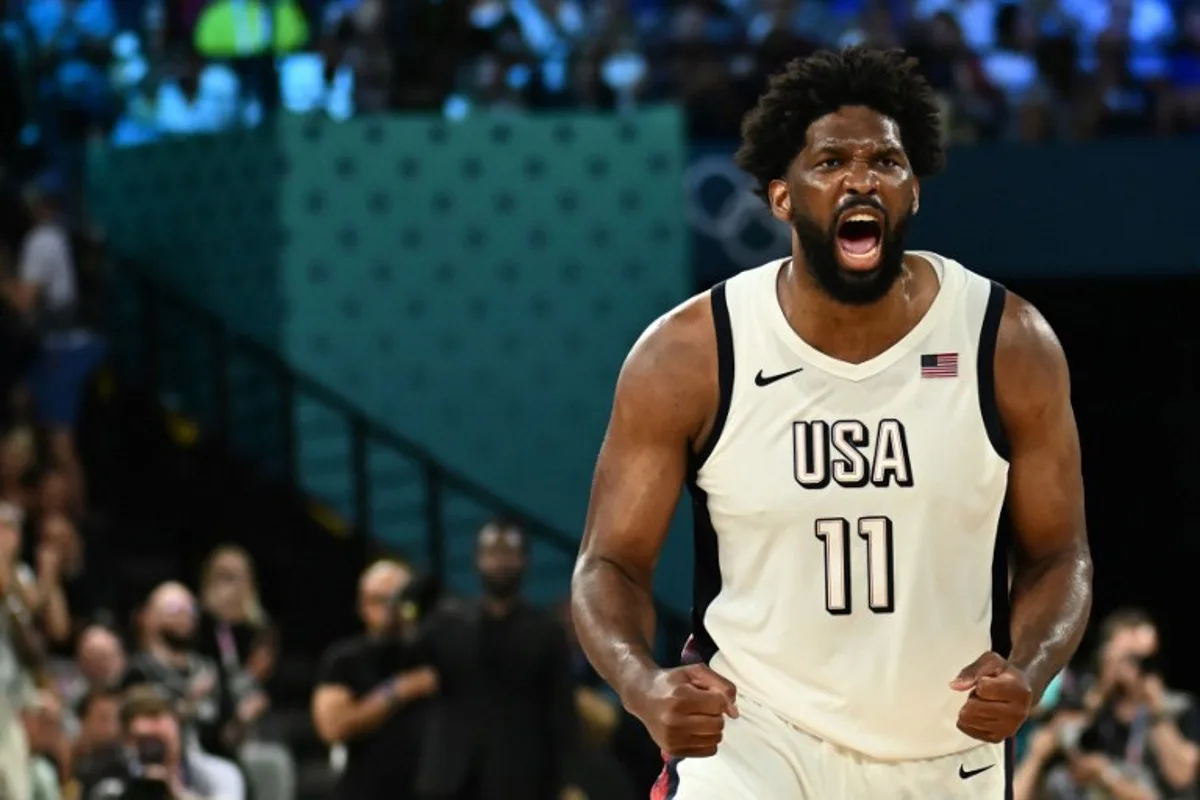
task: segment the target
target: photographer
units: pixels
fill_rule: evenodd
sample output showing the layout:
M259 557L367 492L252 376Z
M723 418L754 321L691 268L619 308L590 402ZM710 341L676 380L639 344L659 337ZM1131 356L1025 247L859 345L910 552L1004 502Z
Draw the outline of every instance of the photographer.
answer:
M204 775L186 762L181 742L180 724L170 705L152 687L141 686L130 689L123 697L120 716L123 751L122 756L100 775L82 787L81 796L88 800L215 800L216 794L204 779Z
M312 702L313 723L323 742L346 745L347 763L339 782L338 797L347 800L401 800L412 795L428 707L427 699L438 690L438 678L432 669L416 661L412 641L418 609L428 604L422 594L430 585L414 582L407 568L396 562L378 561L364 572L359 585L359 610L366 634L334 644L323 658Z
M1200 758L1200 719L1191 697L1166 689L1158 662L1159 644L1157 628L1145 612L1122 609L1103 622L1095 676L1083 683L1081 696L1074 704L1080 713L1067 712L1054 720L1058 750L1065 755L1065 765L1052 772L1047 781L1048 796L1057 800L1065 800L1098 794L1118 800L1196 800L1199 796L1196 781ZM1037 743L1045 751L1050 749L1046 735Z

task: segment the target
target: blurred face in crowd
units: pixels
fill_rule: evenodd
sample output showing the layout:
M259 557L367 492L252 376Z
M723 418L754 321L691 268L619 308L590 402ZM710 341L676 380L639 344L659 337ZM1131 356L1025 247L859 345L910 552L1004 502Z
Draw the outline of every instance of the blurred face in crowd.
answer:
M1104 647L1104 660L1114 671L1114 678L1121 687L1129 691L1136 690L1136 684L1144 675L1143 665L1146 660L1157 656L1159 648L1159 641L1156 627L1147 621L1117 627L1114 631Z
M69 511L70 493L70 485L65 475L61 471L53 470L44 475L41 481L39 489L39 504L43 514L60 513L65 514Z
M175 652L187 652L193 648L196 624L196 605L193 597L186 587L177 583L167 583L156 589L151 598L146 622L148 636L159 641Z
M904 151L896 122L866 107L851 106L817 119L809 128L804 147L789 168L786 179L770 183L769 196L773 216L791 225L806 269L821 289L839 303L867 305L882 298L900 276L903 266L905 232L918 200L917 182Z
M19 554L21 546L21 530L22 518L19 509L11 504L0 504L0 558L4 558L6 563L0 563L0 568L10 567L14 564Z
M42 690L37 693L35 705L24 714L25 728L30 747L32 751L53 753L57 751L59 740L62 734L62 708L56 696L50 691Z
M177 720L168 713L138 716L131 719L124 736L127 747L134 748L138 739L156 739L165 746L166 756L166 766L171 769L177 768L180 762L180 732Z
M482 528L478 536L476 560L486 594L496 599L505 600L515 598L519 592L525 568L525 540L522 531L514 526L488 524Z
M401 564L390 562L377 562L367 569L360 580L359 595L359 612L365 628L369 634L378 635L392 628L395 619L396 600L411 581L411 572Z
M92 687L103 688L112 688L116 686L125 672L125 656L124 649L119 639L113 632L98 626L93 626L84 630L81 635L78 650L78 665L81 672Z
M26 429L18 429L7 435L0 444L0 479L7 481L17 480L25 476L32 467L35 455L32 436Z
M81 546L78 534L74 525L66 515L59 513L54 513L43 518L39 531L39 544L54 548L58 553L65 572L70 573L78 567L81 554Z
M250 565L245 554L237 550L228 548L220 551L214 555L205 581L204 594L204 602L209 611L220 618L229 621L238 621L243 617L249 596L253 589Z
M91 699L81 720L79 743L82 750L90 752L113 745L120 740L119 700L114 696L102 695Z

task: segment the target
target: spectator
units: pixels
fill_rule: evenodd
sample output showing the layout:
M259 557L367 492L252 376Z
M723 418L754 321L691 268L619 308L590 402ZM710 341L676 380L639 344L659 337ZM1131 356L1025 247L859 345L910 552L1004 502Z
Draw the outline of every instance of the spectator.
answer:
M37 589L40 600L40 621L47 638L52 645L66 646L73 634L72 612L73 607L63 586L69 583L75 590L76 599L80 600L78 589L82 579L82 564L81 545L73 524L65 515L53 514L41 519L36 556Z
M24 425L10 430L0 443L0 501L10 503L24 513L32 503L31 481L36 463L36 447L32 430Z
M430 662L439 674L442 691L433 708L417 787L429 798L482 798L486 800L537 800L580 796L577 787L580 737L569 653L564 629L553 616L521 601L520 594L527 560L526 539L520 528L503 520L484 525L477 538L476 561L485 592L479 602L448 604L433 615L423 638Z
M87 800L121 800L135 783L149 781L165 784L173 800L223 800L231 796L211 774L209 763L196 761L186 744L182 726L170 703L151 687L144 686L131 688L122 699L120 721L123 750L121 757L89 782L83 784L81 795Z
M74 432L80 408L84 384L103 356L104 348L100 340L77 327L78 298L75 269L63 205L66 186L54 175L45 175L33 187L30 198L35 224L23 243L18 270L18 280L7 287L11 300L42 335L41 350L27 378L39 422L46 426L54 465L64 473L70 483L72 502L83 508L86 502L86 487L74 440Z
M196 652L196 604L190 592L180 584L168 581L152 591L143 614L142 651L133 657L124 682L126 687L147 683L169 700L183 727L183 743L190 761L204 764L204 768L219 781L222 799L239 800L244 796L244 781L237 766L231 760L214 755L227 750L222 744L221 730L233 719L221 703L222 690L219 670L213 662Z
M48 516L54 514L63 514L75 522L78 518L82 511L71 491L71 486L69 478L62 470L52 468L44 471L37 485L37 503L38 513L43 516Z
M276 656L274 634L260 602L251 557L238 546L218 547L207 559L201 570L201 597L203 609L200 618L198 651L218 666L222 708L233 710L221 732L221 754L242 763L259 799L291 796L295 780L295 767L288 751L276 743L253 740L253 728L268 707L268 696L262 689L273 673Z
M126 672L126 661L124 648L119 638L111 630L99 625L91 625L81 632L78 642L75 663L60 677L58 685L60 694L68 710L67 725L70 730L77 731L82 722L72 713L85 702L88 697L115 692L120 688Z
M63 716L61 704L55 694L46 690L37 691L35 702L24 712L23 721L30 750L30 800L61 800L63 787L70 772L70 744L63 727Z
M29 746L21 719L22 713L37 703L33 675L39 664L40 655L31 610L34 606L32 581L19 569L20 529L22 521L19 509L9 504L0 504L0 627L0 796L18 798L27 797L30 791Z
M116 690L120 685L126 673L126 660L124 648L119 638L110 630L100 625L94 625L85 629L80 635L77 658L77 666L83 682L79 697L90 693Z
M79 721L79 729L74 744L72 758L73 774L82 785L92 785L121 762L120 696L115 692L100 690L87 694L75 710Z
M1200 765L1200 716L1191 697L1167 688L1160 673L1158 632L1153 622L1143 611L1123 610L1110 615L1102 624L1094 674L1085 676L1074 693L1042 729L1034 733L1020 771L1026 791L1035 784L1035 772L1040 768L1044 795L1049 800L1081 800L1095 796L1112 797L1118 800L1192 800L1197 797L1197 770ZM1052 762L1058 754L1065 759L1059 767Z
M400 616L402 593L413 579L407 568L393 561L379 561L368 568L360 579L358 604L365 634L335 644L323 657L312 702L313 723L323 742L345 745L347 761L339 782L337 796L342 800L388 800L412 797L428 709L426 699L438 689L438 676L416 658L409 640L413 622Z
M1018 4L1010 3L999 7L995 16L996 38L996 48L982 59L983 70L988 82L1003 93L1010 115L1010 124L1019 125L1023 118L1028 99L1038 81L1038 69L1033 53L1036 35L1029 12Z
M274 633L260 602L253 565L249 555L240 547L227 545L218 548L210 554L202 568L200 586L202 609L200 621L199 651L220 665L223 680L231 684L243 680L243 673L259 685L266 684L273 672L277 655Z

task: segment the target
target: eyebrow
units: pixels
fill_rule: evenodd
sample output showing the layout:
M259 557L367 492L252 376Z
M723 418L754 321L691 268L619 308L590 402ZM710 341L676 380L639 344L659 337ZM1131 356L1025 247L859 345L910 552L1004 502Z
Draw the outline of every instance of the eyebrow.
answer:
M841 140L826 140L815 145L812 150L813 155L819 155L833 153L843 153L855 149L852 144ZM874 157L891 156L905 156L904 148L894 143L887 143L874 153Z

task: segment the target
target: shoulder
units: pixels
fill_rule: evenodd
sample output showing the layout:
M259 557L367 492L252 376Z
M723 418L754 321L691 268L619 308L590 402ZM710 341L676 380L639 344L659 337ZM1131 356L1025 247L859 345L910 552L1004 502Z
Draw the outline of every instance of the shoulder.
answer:
M370 648L370 642L366 637L358 636L334 642L323 654L318 668L317 685L343 685L348 679L347 670L354 670L356 664L361 662Z
M719 401L719 368L718 345L711 291L689 299L655 320L635 342L622 367L617 386L614 421L649 424L660 427L665 423L693 438L697 436Z
M624 364L623 376L638 377L652 376L690 377L694 372L690 367L716 364L716 334L712 298L713 289L692 297L661 316L649 325L634 344Z
M1039 416L1048 408L1069 399L1069 372L1065 354L1058 338L1042 314L1031 303L1011 292L1007 292L997 331L994 367L998 406L1007 426Z
M66 235L58 226L48 225L42 225L31 231L25 241L23 247L24 254L29 257L61 256L69 251L69 243Z
M356 636L334 642L323 654L322 661L329 662L339 662L353 659L368 651L370 646L370 641L364 636Z

